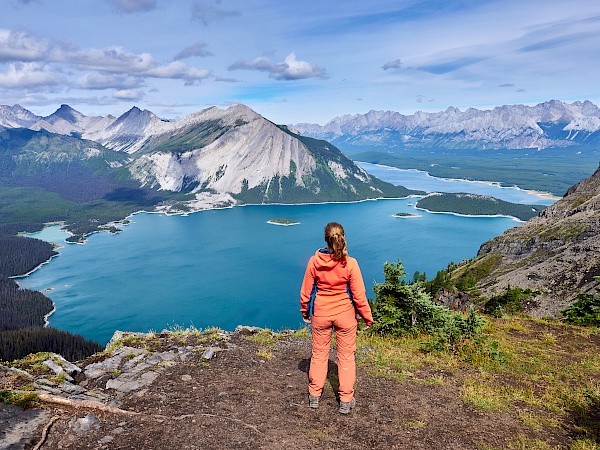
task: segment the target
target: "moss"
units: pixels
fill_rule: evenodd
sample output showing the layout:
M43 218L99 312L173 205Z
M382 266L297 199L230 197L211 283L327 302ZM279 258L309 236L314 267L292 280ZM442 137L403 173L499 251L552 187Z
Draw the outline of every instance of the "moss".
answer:
M19 406L24 409L35 407L39 403L39 399L38 395L34 392L27 392L13 391L6 389L2 389L0 392L0 401L7 404L13 404Z

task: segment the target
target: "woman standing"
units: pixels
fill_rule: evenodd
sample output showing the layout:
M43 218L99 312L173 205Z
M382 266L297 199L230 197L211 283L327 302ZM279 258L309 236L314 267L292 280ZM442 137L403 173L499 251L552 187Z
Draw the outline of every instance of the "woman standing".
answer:
M300 295L301 311L304 321L312 324L312 353L309 374L309 407L318 408L320 398L327 376L329 353L333 328L336 334L338 365L340 413L348 414L355 405L354 388L356 377L355 357L357 325L357 315L361 315L369 328L373 321L362 276L357 261L348 255L344 230L340 223L332 222L325 226L324 235L327 248L319 249L309 260L304 277Z

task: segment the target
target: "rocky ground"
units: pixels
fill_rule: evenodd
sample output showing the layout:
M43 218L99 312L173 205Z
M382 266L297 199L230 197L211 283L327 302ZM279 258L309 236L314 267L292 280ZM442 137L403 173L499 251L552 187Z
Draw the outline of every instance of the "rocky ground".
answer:
M527 308L527 313L535 317L560 317L560 312L575 301L579 292L593 293L598 290L598 283L594 277L600 276L600 168L593 175L570 188L563 198L520 226L511 228L481 246L475 266L479 266L481 273L489 272L478 283L477 287L485 297L502 294L510 286L536 291L535 301ZM485 270L486 264L492 267Z
M347 416L337 413L335 356L332 351L328 382L318 411L308 408L306 389L311 339L296 332L273 337L270 332L244 328L234 333L218 331L206 334L168 333L146 336L120 334L121 344L74 367L54 358L53 377L46 368L50 363L34 366L25 374L16 369L4 368L0 373L0 389L34 386L41 400L40 407L24 410L16 406L0 404L0 448L9 449L284 449L501 449L517 435L539 437L512 416L503 412L487 413L465 405L460 399L457 385L451 382L435 383L408 380L399 382L373 376L361 362L370 349L361 347L357 353L358 364L357 407ZM554 436L544 436L545 440L559 445L569 441L564 431L557 429Z

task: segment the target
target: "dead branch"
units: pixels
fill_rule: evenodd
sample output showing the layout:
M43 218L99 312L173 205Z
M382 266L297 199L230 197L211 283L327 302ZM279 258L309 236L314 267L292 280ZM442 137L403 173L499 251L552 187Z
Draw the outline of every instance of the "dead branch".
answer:
M48 433L49 430L53 423L57 421L59 418L59 416L55 415L50 420L45 426L43 429L41 438L39 442L33 448L33 450L39 450L44 443L47 437Z

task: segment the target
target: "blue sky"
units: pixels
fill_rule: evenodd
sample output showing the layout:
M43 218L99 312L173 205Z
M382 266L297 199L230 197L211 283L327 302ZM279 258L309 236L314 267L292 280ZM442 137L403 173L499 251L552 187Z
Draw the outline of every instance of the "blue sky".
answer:
M64 102L87 115L121 114L134 106L150 110L164 118L173 119L212 106L225 107L242 102L276 123L292 124L301 122L324 123L337 116L387 109L407 114L442 111L449 107L487 109L506 104L534 104L553 99L565 101L590 100L600 106L600 1L592 0L365 0L287 2L273 0L4 0L0 20L0 104L19 104L37 114L50 114Z

